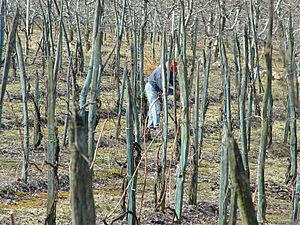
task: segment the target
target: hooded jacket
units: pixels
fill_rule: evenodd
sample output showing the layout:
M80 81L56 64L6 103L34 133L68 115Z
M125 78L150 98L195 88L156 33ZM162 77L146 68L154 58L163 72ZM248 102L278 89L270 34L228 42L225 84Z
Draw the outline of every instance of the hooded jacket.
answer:
M157 92L163 92L162 79L162 73L161 66L160 66L156 68L148 78L148 81ZM170 72L169 83L172 87L173 85L173 74L174 73ZM168 93L169 94L173 94L173 88L169 88Z

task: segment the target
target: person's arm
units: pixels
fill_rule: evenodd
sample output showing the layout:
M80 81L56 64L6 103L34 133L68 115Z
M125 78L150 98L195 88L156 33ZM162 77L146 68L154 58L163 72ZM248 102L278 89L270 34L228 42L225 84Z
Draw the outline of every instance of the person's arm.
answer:
M158 87L161 91L162 92L163 92L162 79L161 67L159 67L156 71L155 78L155 82Z

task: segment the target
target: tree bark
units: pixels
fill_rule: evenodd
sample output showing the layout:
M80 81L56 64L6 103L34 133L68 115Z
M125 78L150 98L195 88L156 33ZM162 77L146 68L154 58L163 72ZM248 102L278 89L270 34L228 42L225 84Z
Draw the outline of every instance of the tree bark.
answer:
M5 61L3 70L3 74L1 86L0 95L0 127L1 129L2 122L3 106L4 102L4 98L6 90L6 88L9 72L11 61L12 52L15 47L15 44L17 31L19 16L19 12L17 7L13 20L8 38L7 46L6 50Z
M227 133L226 141L228 152L229 157L230 175L233 187L236 188L237 193L238 205L242 221L242 224L247 225L258 225L258 223L255 214L255 209L251 198L250 185L247 173L244 168L243 162L242 161L242 157L237 144L233 137Z
M28 99L27 86L27 79L24 62L23 51L21 41L18 35L17 34L16 47L18 59L18 62L20 74L21 86L22 97L23 109L23 137L24 135L23 144L23 159L22 174L22 178L25 183L29 182L28 181L28 177L29 153L30 149L29 148L29 136L30 138L29 132L29 128L28 121L29 123L28 112L28 108L27 103Z

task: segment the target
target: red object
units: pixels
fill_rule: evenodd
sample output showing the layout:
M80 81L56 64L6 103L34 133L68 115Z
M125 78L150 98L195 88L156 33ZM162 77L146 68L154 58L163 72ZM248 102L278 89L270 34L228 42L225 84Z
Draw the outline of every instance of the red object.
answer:
M170 68L170 72L175 73L173 72L177 73L178 71L177 62L174 60L173 60Z

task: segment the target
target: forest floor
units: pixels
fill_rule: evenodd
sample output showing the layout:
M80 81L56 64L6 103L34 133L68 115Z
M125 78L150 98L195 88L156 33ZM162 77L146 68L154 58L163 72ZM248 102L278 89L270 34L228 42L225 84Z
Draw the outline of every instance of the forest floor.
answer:
M4 105L3 120L4 126L0 132L0 224L7 224L12 215L17 224L43 224L46 213L47 185L47 167L45 163L45 149L47 133L47 123L42 126L44 136L42 146L36 150L31 150L30 157L29 184L21 183L22 153L22 108L19 76L17 72L15 76L11 73ZM222 128L220 124L220 110L222 102L220 98L221 88L220 68L213 63L209 80L209 105L204 130L204 142L199 170L198 203L194 206L188 206L188 196L191 177L191 154L189 154L185 187L183 214L183 224L216 224L218 211L220 150L221 144ZM96 207L97 224L103 224L103 220L111 213L121 197L123 179L126 169L121 174L122 169L118 162L124 163L126 161L125 122L123 117L120 140L115 140L116 120L116 95L112 67L109 67L103 77L101 91L101 117L95 137L98 138L102 126L106 122L94 169L94 195ZM283 143L284 124L286 113L286 87L284 79L274 79L273 84L274 107L273 114L273 142L267 153L265 175L267 202L267 224L289 224L292 204L292 186L284 184L289 155L289 146ZM168 161L171 166L166 201L167 208L165 212L155 211L154 189L157 167L157 157L161 144L161 135L156 139L147 151L147 163L142 162L138 174L137 197L137 216L141 215L141 224L172 224L174 217L175 177L177 165L172 153L172 147L174 140L174 124L170 118L169 127L170 131ZM57 205L57 224L70 224L69 175L69 169L70 151L60 143L61 148L59 166L59 191ZM260 135L260 116L254 115L253 120L251 142L251 150L249 155L251 174L251 188L255 202L257 198L256 194L256 174ZM67 62L65 62L59 74L59 79L57 95L57 122L60 140L62 140L65 108ZM30 56L27 68L28 79L31 87L30 94L34 91L34 75L36 71L40 74L43 102L46 103L46 91L45 82L47 74L42 74L42 62L39 58L32 66ZM234 127L234 137L239 140L239 128L237 103L235 95L235 89L233 88L232 97L232 116ZM274 70L279 74L284 74L278 55L274 53ZM146 59L146 77L155 68L155 64ZM120 214L122 208L118 207L116 211L105 221L109 222ZM33 124L34 114L32 100L29 104L30 114L30 124ZM140 206L142 190L145 184L145 190L144 201L142 211ZM42 107L42 118L45 123L45 103ZM144 145L142 155L150 144L148 140ZM233 87L235 76L232 69L231 82ZM127 223L124 219L113 224L120 224ZM34 42L29 53L34 54ZM33 125L30 130L32 144ZM84 75L80 79L81 85L84 80ZM150 55L149 45L146 54ZM86 69L89 61L86 58ZM144 184L145 174L147 179ZM233 69L233 63L229 64Z

